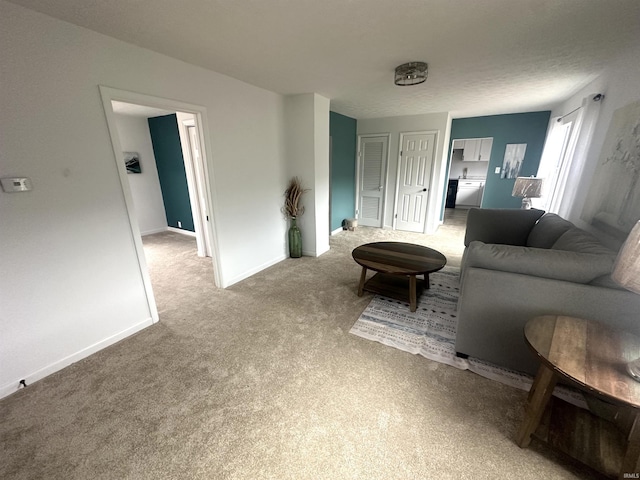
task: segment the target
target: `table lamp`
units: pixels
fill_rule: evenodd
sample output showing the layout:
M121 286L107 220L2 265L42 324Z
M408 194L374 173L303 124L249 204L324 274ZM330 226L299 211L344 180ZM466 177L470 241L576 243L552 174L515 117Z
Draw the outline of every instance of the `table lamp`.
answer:
M640 294L640 220L633 228L621 249L615 262L611 277L614 281L629 291ZM640 358L632 361L627 364L627 371L635 380L640 381Z
M521 208L524 209L531 209L531 198L537 198L541 197L542 187L542 179L531 176L532 177L517 177L512 192L512 196L517 197L523 197Z

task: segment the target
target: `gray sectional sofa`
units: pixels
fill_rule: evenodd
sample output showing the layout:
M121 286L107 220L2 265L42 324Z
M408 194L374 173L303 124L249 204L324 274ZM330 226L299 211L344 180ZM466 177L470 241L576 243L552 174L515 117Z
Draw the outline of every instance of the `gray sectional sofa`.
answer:
M617 253L603 246L594 236L556 215L537 210L493 209L469 209L464 253L461 265L461 288L458 306L459 321L456 342L456 351L459 355L475 357L510 369L535 374L539 365L524 340L523 327L529 318L544 314L561 314L595 320L640 335L640 295L627 291L612 281L609 276Z

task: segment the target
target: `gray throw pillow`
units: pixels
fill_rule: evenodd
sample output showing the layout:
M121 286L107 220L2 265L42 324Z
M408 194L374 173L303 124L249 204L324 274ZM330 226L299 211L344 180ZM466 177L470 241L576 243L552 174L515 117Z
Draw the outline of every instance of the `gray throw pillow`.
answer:
M528 237L526 246L537 248L551 248L561 235L575 226L570 222L553 213L548 213L543 215L533 227Z
M615 252L603 246L599 240L593 235L581 229L575 227L570 229L560 236L557 241L553 244L552 249L584 253L608 255L615 255Z

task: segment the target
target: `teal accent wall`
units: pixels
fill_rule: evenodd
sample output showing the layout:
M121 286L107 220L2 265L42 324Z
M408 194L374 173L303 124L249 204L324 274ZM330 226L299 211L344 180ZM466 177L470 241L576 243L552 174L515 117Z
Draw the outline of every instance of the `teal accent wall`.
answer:
M449 164L451 156L451 147L454 139L493 137L493 144L487 173L487 177L481 208L521 208L521 198L510 196L516 179L502 179L499 174L494 173L496 167L502 168L506 145L523 143L527 144L524 161L519 176L525 176L536 175L542 153L551 112L547 111L456 119L452 119L451 136L448 152Z
M331 147L330 201L331 215L330 226L332 231L341 228L343 219L355 217L355 193L356 171L357 129L357 120L334 112L330 112L330 135L332 140Z
M179 135L177 119L175 114L149 118L148 123L154 152L168 225L172 227L195 232L189 197L186 174ZM178 221L182 223L182 227L178 227Z

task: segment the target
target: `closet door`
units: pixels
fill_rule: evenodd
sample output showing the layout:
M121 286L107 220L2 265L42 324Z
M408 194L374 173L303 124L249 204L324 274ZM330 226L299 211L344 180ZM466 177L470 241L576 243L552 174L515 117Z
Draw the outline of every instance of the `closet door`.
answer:
M385 174L388 151L388 136L376 136L374 137L361 137L359 153L359 190L357 216L359 225L377 227L382 227L383 221L383 209L385 190Z

